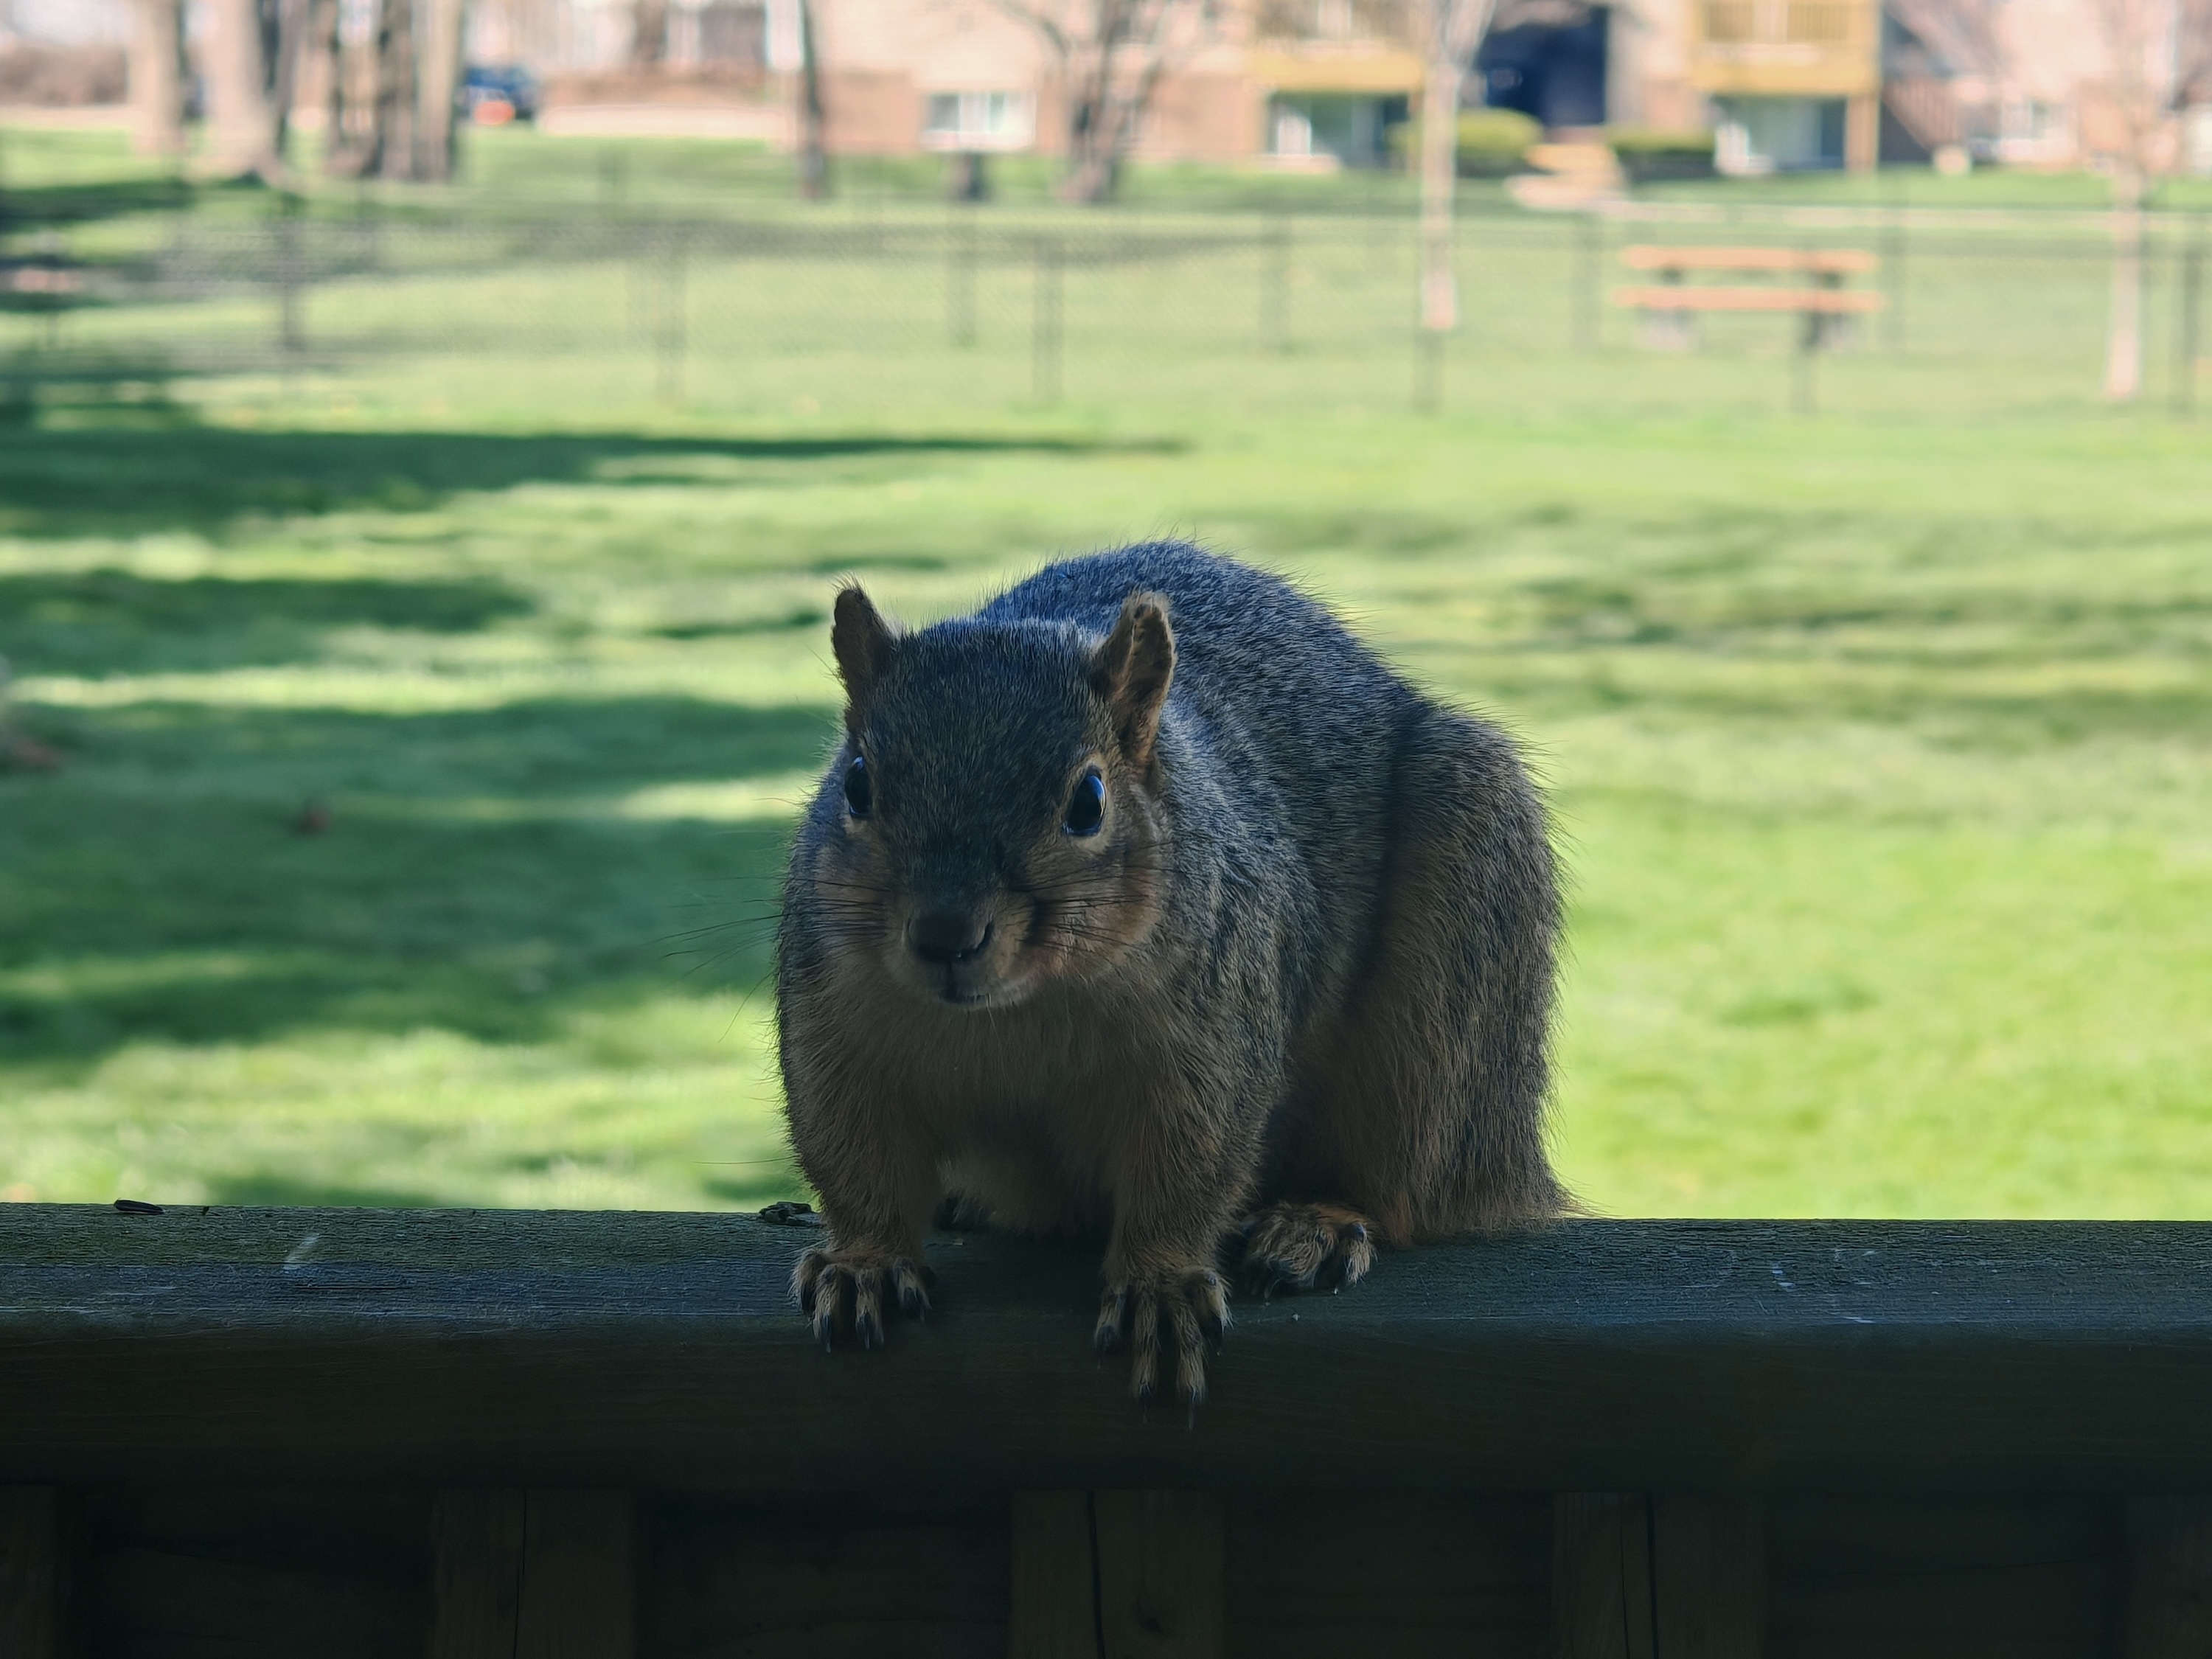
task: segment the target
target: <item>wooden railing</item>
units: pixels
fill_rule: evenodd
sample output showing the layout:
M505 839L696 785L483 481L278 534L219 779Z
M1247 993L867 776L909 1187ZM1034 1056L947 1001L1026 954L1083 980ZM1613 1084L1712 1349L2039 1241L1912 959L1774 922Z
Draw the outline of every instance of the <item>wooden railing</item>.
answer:
M1700 0L1701 38L1704 44L1715 46L1846 46L1866 39L1871 14L1862 0Z
M2161 1659L2212 1648L2212 1225L1570 1223L1540 1237L1401 1253L1348 1293L1242 1300L1201 1412L1130 1401L1122 1364L1091 1354L1096 1254L969 1234L933 1243L939 1313L874 1352L817 1351L785 1297L800 1231L734 1217L192 1209L149 1215L15 1205L0 1214L0 1652L512 1656L1461 1652L1606 1659L1944 1651Z

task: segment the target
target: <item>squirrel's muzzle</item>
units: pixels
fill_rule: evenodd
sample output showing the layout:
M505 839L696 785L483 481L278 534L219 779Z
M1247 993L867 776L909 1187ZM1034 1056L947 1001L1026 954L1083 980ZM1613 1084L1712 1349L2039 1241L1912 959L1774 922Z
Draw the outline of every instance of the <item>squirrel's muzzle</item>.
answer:
M906 933L908 947L921 960L941 966L964 962L981 954L990 941L994 926L988 911L981 909L930 909L917 911L908 921Z

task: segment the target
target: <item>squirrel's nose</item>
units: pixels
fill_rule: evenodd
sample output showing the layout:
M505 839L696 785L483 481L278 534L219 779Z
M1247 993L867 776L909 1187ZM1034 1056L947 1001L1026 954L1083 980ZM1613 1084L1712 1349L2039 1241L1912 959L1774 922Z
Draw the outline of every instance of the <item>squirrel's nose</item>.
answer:
M918 957L936 965L967 961L981 952L989 941L994 927L987 913L963 909L919 911L909 921L907 930L908 945Z

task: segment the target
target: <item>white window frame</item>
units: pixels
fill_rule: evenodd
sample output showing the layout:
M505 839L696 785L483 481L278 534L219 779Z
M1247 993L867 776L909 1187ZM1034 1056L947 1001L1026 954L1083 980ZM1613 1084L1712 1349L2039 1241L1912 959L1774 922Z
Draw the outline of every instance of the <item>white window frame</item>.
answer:
M1029 93L1002 89L943 89L926 92L922 145L927 149L950 152L1022 150L1031 147L1035 138L1035 102Z

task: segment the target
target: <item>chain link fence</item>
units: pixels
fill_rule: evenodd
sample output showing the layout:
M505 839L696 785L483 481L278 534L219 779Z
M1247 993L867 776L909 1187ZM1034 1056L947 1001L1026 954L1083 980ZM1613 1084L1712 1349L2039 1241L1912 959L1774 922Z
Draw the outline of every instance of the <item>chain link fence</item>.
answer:
M812 210L679 206L639 211L313 210L186 213L15 238L0 267L0 381L15 404L231 375L507 386L519 402L559 395L605 409L642 400L719 410L1039 404L1220 397L1388 406L1423 397L1498 403L1558 395L1694 405L1707 398L1786 397L1864 406L1988 410L2095 398L2103 372L2117 243L2113 221L2100 213L1624 203L1587 213L1533 214L1487 198L1461 213L1456 258L1464 313L1440 387L1415 328L1414 224L1404 213L1089 211L872 200ZM1625 297L1631 247L1857 251L1879 309L1812 334L1784 311L1712 311L1665 329ZM2203 310L2212 215L2148 215L2142 235L2146 393L2179 410L2193 409L2206 367Z

